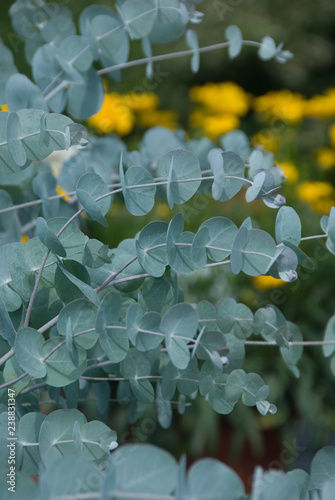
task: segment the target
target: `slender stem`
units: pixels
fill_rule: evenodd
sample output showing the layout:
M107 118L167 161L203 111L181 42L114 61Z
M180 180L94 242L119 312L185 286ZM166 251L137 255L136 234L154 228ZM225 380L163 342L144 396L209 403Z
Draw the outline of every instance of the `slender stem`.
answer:
M28 327L29 323L30 316L37 291L43 271L46 262L49 255L50 251L48 248L42 260L41 266L38 272L35 282L32 294L31 295L27 309L24 323L24 327Z
M15 352L14 349L15 348L13 348L9 350L5 355L0 358L0 366L6 362L9 358L13 356Z
M109 277L100 285L96 288L95 287L95 291L98 293L101 290L109 285L119 274L136 260L137 260L137 257L134 257L123 266L116 272Z
M335 341L323 341L319 340L321 341L290 341L288 342L289 346L293 346L297 345L306 346L331 345L335 345ZM260 341L253 340L249 341L245 341L245 345L253 345L278 346L277 342L271 341Z
M315 235L301 238L301 241L312 240L312 239L327 238L328 236L328 234L323 234L321 235Z
M37 330L41 333L43 333L57 323L59 316L60 315L56 315L56 316L44 325Z
M172 53L153 56L150 58L148 57L115 65L97 71L98 76L109 73L123 69L146 64L150 62L159 62L165 60L173 59L186 56L191 56L195 53L193 49L189 49L181 51ZM230 42L224 42L212 45L198 48L199 54L221 49L226 48L230 45ZM243 45L256 46L258 47L262 45L258 42L248 41L243 41Z

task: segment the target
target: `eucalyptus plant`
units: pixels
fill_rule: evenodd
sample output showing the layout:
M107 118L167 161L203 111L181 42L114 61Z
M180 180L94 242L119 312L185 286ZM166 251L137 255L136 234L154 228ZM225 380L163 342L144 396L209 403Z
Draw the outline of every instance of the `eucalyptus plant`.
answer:
M259 373L247 373L243 368L246 345L276 345L292 376L299 377L298 363L305 343L298 327L285 318L278 308L270 305L254 311L230 297L222 297L217 306L207 301L186 304L178 283L178 276L224 265L234 274L267 275L294 282L300 266L310 269L314 264L299 245L310 238L325 238L329 251L335 254L335 207L321 219L322 234L302 237L300 217L279 192L284 177L271 154L252 147L242 130L221 136L219 147L206 138L188 140L184 134L157 127L145 133L136 151L130 151L118 136L93 137L81 123L100 110L104 96L103 74L120 82L122 69L144 64L147 77L153 77L155 61L190 55L192 72L199 69L200 53L226 48L231 59L237 57L245 44L256 48L261 59L283 63L293 56L267 36L258 42L244 40L238 26L228 26L223 43L199 48L196 32L187 27L203 20L196 8L197 0L118 0L115 10L94 4L84 9L79 19L79 33L65 2L48 3L43 0L17 0L10 9L15 34L9 39L23 41L26 60L31 66L32 79L17 72L11 50L1 43L0 102L10 109L0 113L0 318L1 476L5 497L29 500L112 499L223 499L228 500L331 499L335 482L335 448L326 447L315 455L310 475L300 469L288 473L255 469L252 491L247 497L242 481L233 470L214 459L199 460L187 472L185 456L178 462L169 453L149 444L118 444L118 433L106 425L112 383L119 403L128 405L129 422L137 422L149 404L162 428L169 428L175 409L181 413L198 397L204 397L217 413L230 414L239 400L264 416L277 412L268 387ZM203 222L195 233L188 231L181 211L168 222L152 221L114 248L84 234L87 219L114 230L106 217L116 196L134 218L151 212L157 199L165 198L170 209L202 194L224 203L244 189L247 204L259 199L277 212L274 238L248 217L239 227L227 217L217 216ZM335 374L335 337L333 316L326 327L324 340L319 340ZM187 50L163 55L152 55L152 45L170 42L185 35ZM90 422L77 408L94 390L98 419ZM50 153L72 148L76 150L55 173L48 160ZM128 61L130 42L140 39L144 58ZM45 416L40 405L47 394L58 408ZM57 194L56 185L60 185L65 194ZM29 236L27 243L21 241L22 233Z

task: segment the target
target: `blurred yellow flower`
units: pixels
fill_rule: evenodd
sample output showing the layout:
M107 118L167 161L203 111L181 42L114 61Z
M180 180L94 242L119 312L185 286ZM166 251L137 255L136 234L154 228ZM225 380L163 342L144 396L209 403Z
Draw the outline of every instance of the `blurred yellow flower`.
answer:
M166 203L161 203L157 205L156 211L158 216L161 217L165 217L169 215L170 214L170 210L168 204Z
M291 162L287 161L281 162L277 162L276 160L276 164L284 171L285 178L286 176L286 181L288 184L292 184L296 183L299 177L299 171L295 165Z
M158 96L153 93L142 93L130 92L122 96L123 101L132 111L137 113L150 110L153 110L157 108L159 104L159 100Z
M267 276L263 275L261 276L257 276L253 278L253 283L255 287L256 288L260 291L264 291L282 286L286 283L282 280L281 279L277 279L271 276Z
M209 138L214 139L226 133L239 127L240 123L239 118L235 115L226 113L215 115L208 115L204 114L199 110L192 112L190 118L190 123L192 127L201 129L204 134Z
M29 239L28 235L24 233L21 235L21 243L26 243Z
M272 131L270 129L268 130L261 131L255 134L251 139L251 144L254 146L262 146L266 151L270 151L274 153L278 152L279 146L279 139L277 135Z
M56 191L59 196L63 195L67 193L67 191L63 189L60 185L56 184ZM71 196L67 195L62 198L66 201L67 201L71 198L69 197Z
M98 113L97 113L87 120L88 125L93 128L104 134L108 134L114 132L121 136L129 134L133 129L135 122L135 116L131 109L125 104L123 97L116 93L106 93L104 99L103 104Z
M333 186L328 182L316 181L306 181L301 183L297 187L297 196L303 201L307 202L316 212L321 213L327 213L335 203L335 190Z
M221 113L235 114L239 116L243 116L248 112L251 98L240 86L232 82L224 82L220 83L208 83L202 86L195 86L190 89L190 96L191 100L203 105L210 111L218 114Z
M174 131L177 127L178 118L178 114L174 111L170 110L152 110L137 114L138 115L137 121L140 126L144 128L149 128L157 126L162 126Z
M305 116L326 119L335 118L335 88L332 88L325 91L324 94L320 95L313 96L312 98L305 102L305 108L304 112Z
M7 105L8 104L2 104L4 105L0 105L0 111L9 111L9 109Z
M335 150L330 148L321 148L315 151L315 159L319 167L325 170L329 169L335 166Z
M295 124L302 120L304 113L305 97L297 93L293 93L288 90L282 90L280 91L272 91L262 96L255 97L253 101L253 107L256 112L264 114L267 119L272 119L284 121Z

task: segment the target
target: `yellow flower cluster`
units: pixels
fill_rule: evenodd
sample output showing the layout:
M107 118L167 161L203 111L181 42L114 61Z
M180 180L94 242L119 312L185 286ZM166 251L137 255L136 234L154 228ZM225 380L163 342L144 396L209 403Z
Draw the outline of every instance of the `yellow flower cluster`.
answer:
M301 200L306 202L317 212L321 214L328 213L333 205L335 205L335 190L333 186L328 182L316 181L304 181L297 186L297 195Z
M240 123L240 117L246 115L250 107L251 96L244 91L241 87L232 82L224 82L220 83L208 83L202 86L195 86L190 89L190 97L193 102L197 103L199 107L190 113L190 127L199 129L208 137L214 139L221 135L239 127Z
M330 119L335 118L335 88L332 88L325 91L324 94L314 96L305 103L305 107L304 112L305 116L310 117L325 119Z
M174 111L168 111L158 110L159 100L155 94L151 93L141 93L130 92L122 95L117 93L110 93L106 92L102 106L98 113L88 119L87 124L103 134L115 133L121 136L125 136L132 132L136 123L142 127L147 128L159 125L172 129L176 128L178 117Z
M264 291L282 286L286 283L282 280L281 279L277 279L271 276L268 276L263 275L259 276L253 277L253 283L255 287L256 288L260 291Z
M290 92L289 90L282 90L280 91L272 91L262 96L254 98L252 105L254 110L258 113L264 114L265 118L269 120L275 120L284 121L293 124L295 124L302 120L304 116L304 111L306 99L300 94Z

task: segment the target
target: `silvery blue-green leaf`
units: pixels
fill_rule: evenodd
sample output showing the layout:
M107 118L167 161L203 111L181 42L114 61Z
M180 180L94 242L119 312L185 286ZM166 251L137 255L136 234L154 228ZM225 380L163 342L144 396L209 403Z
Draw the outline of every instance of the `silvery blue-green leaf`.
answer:
M154 71L152 59L152 54L151 45L150 41L148 37L143 37L141 41L141 44L142 50L146 58L149 60L146 67L146 77L150 80L152 80L154 75Z
M289 240L284 239L286 240L283 240L284 245L294 251L294 252L297 256L299 264L303 267L307 269L313 270L317 267L316 266L315 262L309 257L297 246Z
M90 239L85 246L84 252L83 261L82 260L83 265L94 269L102 267L105 264L111 262L111 258L109 255L109 251L108 246L95 239Z
M6 128L6 132L7 146L10 154L15 164L21 167L25 167L27 160L27 155L24 147L21 141L21 135L24 135L24 131L21 131L21 125L19 117L16 112L11 112L7 115Z
M168 260L166 249L166 238L168 226L166 222L156 221L150 223L143 228L136 238L136 250L139 262L144 269L154 277L160 277L164 274Z
M104 97L104 92L103 83L101 79L93 68L90 68L87 72L82 73L83 79L83 84L71 84L68 90L68 101L67 110L69 114L79 121L84 121L99 111L102 105Z
M325 330L324 337L324 341L335 341L335 316L332 316L328 321ZM326 345L328 344L323 345L323 350L324 356L328 357L332 355L335 350L335 343Z
M221 373L217 366L216 368L212 362L213 361L207 361L203 367L207 366L208 376L207 374L208 380L208 394L207 398L210 405L217 413L222 414L228 414L232 412L234 408L234 403L231 403L227 398L225 392L225 386L227 378L227 373Z
M8 47L4 43L0 37L0 55L1 53L0 60L0 102L5 103L5 97L4 93L7 80L13 74L17 73L17 69L14 63L14 59L12 54Z
M56 59L60 66L61 67L66 79L69 83L74 85L79 84L79 85L84 83L84 79L81 73L65 58L58 52L55 55Z
M156 4L155 0L143 0L140 4L134 0L127 0L118 7L118 11L131 38L136 39L142 38L149 35L154 25L156 16Z
M199 324L205 327L206 330L211 329L209 330L216 329L217 325L216 318L217 313L216 312L216 307L210 302L206 300L201 300L203 301L198 302L196 306L199 318Z
M327 231L328 237L326 243L327 248L333 253L334 253L335 239L335 207L332 207L330 211L329 217L327 222Z
M114 286L118 291L131 292L139 289L142 284L145 277L139 277L144 274L144 270L136 258L134 261L134 252L128 253L124 248L118 248L113 251L111 264L106 264L100 268L91 273L96 286L100 285L104 280L109 278L116 273L119 273L113 281ZM122 272L120 272L120 268L124 268ZM140 276L133 280L134 276ZM130 260L133 263L129 264Z
M84 36L72 35L62 40L58 47L58 54L63 58L73 65L74 68L82 72L86 72L90 67L93 61L93 56L91 50L87 48L87 42Z
M161 278L147 278L143 284L142 289L142 298L148 310L155 311L163 314L173 305L178 302L178 285L176 273L169 268Z
M242 250L246 244L248 240L248 235L250 230L246 227L242 225L238 231L234 240L233 246L231 252L230 264L233 274L238 274L242 271L244 261L243 258Z
M194 154L189 151L182 149L177 149L166 154L159 160L158 172L160 176L170 181L167 188L170 193L170 199L169 204L171 210L174 204L182 204L189 200L197 191L201 183L201 172L199 160Z
M76 192L79 202L81 203L87 214L88 218L95 220L107 228L108 224L104 216L108 211L110 207L110 198L108 195L99 201L95 201L96 199L109 193L109 189L98 174L88 173L80 177L77 185Z
M269 207L269 208L273 208L276 209L282 206L286 203L286 200L284 196L280 194L277 194L277 190L280 188L276 188L272 192L262 195L262 199L265 205Z
M250 309L244 304L237 304L235 312L235 324L234 322L233 332L236 337L243 340L249 337L253 332L253 315Z
M144 312L140 304L135 302L129 308L127 312L126 320L127 326L127 334L134 347L136 343L136 338L139 330L139 326L141 319L143 316Z
M295 210L292 207L284 206L279 209L277 214L276 221L276 239L278 244L283 242L284 240L292 242L294 245L298 246L301 240L301 222L299 217Z
M147 377L149 377L151 372L150 360L142 353L134 349L130 349L125 359L123 360L121 369L124 377L129 380L130 386L136 398L145 403L152 403L154 400L154 389Z
M245 133L240 130L235 130L230 132L220 137L220 141L222 148L226 151L232 151L236 153L241 156L244 162L249 158L250 152L250 146L249 141Z
M198 313L188 304L182 303L174 305L163 317L160 325L162 333L165 333L166 337L165 341L168 353L173 363L177 368L184 369L187 367L190 359L190 354L187 345L190 339L193 339L196 333L198 326Z
M13 253L16 249L20 248L21 244L19 243L12 243L0 247L0 298L2 299L4 306L8 312L16 311L22 305L22 300L18 293L12 290L13 289L9 286L12 280L9 267L9 263Z
M43 217L47 220L53 217L57 216L59 209L60 202L59 198L51 200L49 198L53 196L57 195L56 188L56 180L52 174L53 173L46 171L48 172L42 172L35 177L34 177L32 185L35 193L42 201L42 209Z
M204 227L208 228L210 238L208 243L206 246L208 258L216 262L223 260L231 253L232 247L238 230L235 224L229 219L225 217L221 217L217 216L207 220L200 226L199 230Z
M153 178L148 170L140 166L132 166L126 172L124 178L123 190L122 190L126 207L131 214L137 216L144 215L150 212L154 205L154 199L156 191L156 186Z
M245 197L248 203L253 201L258 198L260 193L262 190L266 176L266 171L264 170L256 174L253 181L253 184L247 189Z
M53 82L55 78L62 70L62 69L56 59L56 47L51 44L45 44L37 49L32 60L32 70L33 78L39 88L43 91ZM63 111L66 104L67 92L64 88L48 101L48 104L52 111L59 113Z
M212 188L213 199L221 201L227 201L237 194L245 183L244 179L244 163L241 157L236 153L229 151L220 152L220 150L216 149L210 152L209 159L214 176L214 180ZM218 157L221 153L222 160Z
M322 449L316 453L312 462L311 469L311 479L314 483L314 487L320 489L322 488L324 483L331 478L335 478L335 447L331 446L327 446Z
M194 234L190 232L182 232L184 227L184 218L182 213L178 213L170 222L168 228L166 242L166 250L168 257L169 263L173 270L179 273L190 273L195 269L191 259L191 251Z
M197 73L199 71L200 61L199 44L197 35L195 31L188 29L186 33L186 41L189 47L194 50L191 61L191 69L193 73Z
M4 382L10 382L17 378L25 373L25 372L21 367L17 359L16 354L6 361L3 372L3 376ZM27 375L10 386L12 390L14 390L17 396L21 391L23 389L30 383L31 377Z
M149 311L143 315L139 323L138 333L137 333L135 342L135 346L139 351L146 352L157 347L163 340L165 336L160 331L161 316L158 312Z
M124 31L124 27L120 19L113 13L113 15L107 14L100 14L93 17L90 23L91 28L96 40L99 52L107 56L111 57L120 50L121 47L127 37Z
M245 348L243 340L239 339L232 333L226 335L227 347L229 351L225 356L229 359L223 366L223 370L225 373L229 373L234 370L242 367L245 359Z
M41 355L45 357L57 346L61 344L63 345L53 352L45 361L47 371L45 379L44 379L47 384L54 387L63 387L77 380L86 368L87 363L86 360L86 351L81 347L77 345L78 359L78 366L74 365L68 352L65 344L64 337L53 337L46 341L42 346Z
M248 231L246 243L243 246L241 250L242 254L242 270L247 274L251 276L255 276L266 273L276 253L276 244L272 237L264 231L256 229L253 229Z
M193 265L197 268L203 268L207 263L207 252L206 250L208 243L209 245L210 237L209 229L206 227L200 227L193 240L191 250L191 257Z
M230 44L228 48L228 54L231 60L237 57L240 53L242 49L242 42L243 40L241 31L238 27L234 25L231 25L227 27L225 31L225 35L226 39L230 42Z
M155 127L145 132L139 146L139 147L142 154L144 158L150 162L155 169L157 169L157 164L160 158L165 154L173 150L184 147L183 142L176 137L173 132L163 127ZM167 172L165 177L167 178ZM170 166L168 166L168 171Z
M9 230L14 221L15 213L15 211L10 211L2 214L0 214L0 230L1 232L5 232ZM10 195L6 190L0 189L0 210L12 207L13 205L12 199Z
M238 369L231 372L227 377L225 391L227 399L235 404L239 399L244 391L244 387L246 383L247 376L243 369Z
M31 412L22 416L18 425L18 437L17 444L22 447L22 460L20 470L25 474L30 476L38 474L38 467L41 461L39 449L39 434L41 426L46 416L43 413Z
M248 161L249 165L249 176L253 177L253 173L257 170L262 169L264 161L264 157L263 152L259 149L254 149L251 153Z
M56 234L51 230L46 221L42 217L38 217L36 221L36 233L39 238L44 245L51 251L57 255L62 257L66 257L66 251L65 249L59 240Z
M161 386L158 380L157 384L156 395L156 405L158 421L162 428L166 429L170 427L172 420L172 410L171 403L162 397Z
M0 112L0 172L3 174L13 174L20 171L21 167L15 161L9 149L7 137L7 120L10 113L4 111ZM30 163L28 159L26 166Z
M44 464L47 468L58 459L65 456L70 455L73 459L76 454L73 439L73 428L76 423L78 424L80 428L88 422L85 417L80 411L73 409L67 409L65 410L58 410L54 411L47 416L42 423L39 438L39 450Z
M300 371L296 365L300 359L303 353L303 345L288 345L288 347L281 347L280 350L281 355L284 361L290 370L296 378L300 378ZM288 324L292 337L292 341L302 341L303 337L301 332L297 326L289 322Z
M69 456L61 456L49 465L41 474L39 484L39 488L42 494L45 499L57 498L62 498L66 496L86 495L91 492L96 495L98 495L103 480L102 471L91 462L84 458L75 456L74 452ZM88 484L88 478L95 479ZM76 480L72 480L75 476Z
M300 498L302 500L309 500L309 491L313 489L312 481L310 475L305 471L301 469L295 469L287 472L287 476L291 479L299 490Z
M72 35L76 34L76 29L71 15L66 15L69 13L58 13L57 11L56 15L50 17L50 18L44 25L41 31L42 36L47 43L57 44L66 37Z
M187 9L183 3L178 2L178 0L156 0L157 10L157 14L155 20L154 26L149 36L152 43L159 44L168 43L178 38L183 34L186 25L189 19L189 17Z
M93 5L89 5L82 10L80 14L79 21L79 27L81 34L85 35L86 24L87 20L90 21L95 17L101 15L108 15L112 17L115 17L115 12L110 8L106 6L102 5L98 5L92 4Z
M254 373L248 373L246 379L242 396L243 403L247 406L253 406L256 404L258 391L264 386L264 382L258 374Z
M269 60L273 58L276 54L277 53L277 49L276 44L272 38L268 36L266 36L262 38L262 44L258 51L258 55L260 59L265 60Z
M276 253L273 259L273 262L267 273L277 279L281 279L287 282L292 281L297 277L296 269L298 265L298 257L294 250L282 244L277 246Z
M14 249L10 257L9 266L10 274L12 282L12 289L16 291L25 301L29 301L34 288L36 276L34 270L27 248L22 244L19 248Z
M14 345L16 334L14 327L4 302L0 294L0 334L2 338L6 340L11 347L15 346Z
M198 387L200 374L198 368L197 362L193 357L190 361L186 369L179 369L171 362L169 362L165 369L163 374L162 385L162 393L164 398L170 400L173 398L176 389L177 387L179 392L185 395L190 395L196 391Z
M108 358L115 363L122 361L126 357L129 347L129 343L126 328L119 328L120 324L121 299L120 294L112 291L105 295L100 305L96 320L96 330L99 335L99 340L102 347Z
M115 451L110 458L116 473L115 484L116 490L124 492L129 498L133 498L137 495L159 497L165 495L170 495L174 491L176 484L177 463L174 457L165 451L152 445L142 444L130 444L124 445Z
M325 215L321 217L320 221L320 225L322 229L325 233L327 233L327 229L329 220L329 216L328 216Z
M217 313L217 323L220 329L224 333L230 333L234 326L236 318L236 313L237 303L233 298L227 297L220 302Z
M227 345L225 337L221 331L213 330L204 330L198 335L196 343L192 352L192 358L195 354L198 359L206 360L210 359L215 361L217 351L221 351L220 354L227 353Z
M104 466L110 454L110 446L112 442L116 442L117 437L116 432L110 429L107 425L99 421L95 420L84 424L80 428L80 436L82 440L83 448L83 456L88 460L92 461L98 466Z
M234 500L243 496L245 491L242 481L233 469L214 459L207 458L198 461L192 465L188 473L187 486L187 496L193 497L202 500L216 500L218 497L221 500Z
M97 341L98 337L95 327L97 312L97 307L86 299L78 299L68 304L63 308L58 317L57 326L58 333L62 336L66 336L68 320L71 319L71 327L74 343L86 349L89 349L93 347ZM87 330L91 330L86 333L79 335L78 334Z
M43 378L46 374L46 365L42 358L41 350L45 340L42 334L31 328L22 328L17 334L15 345L15 351L17 359L22 369L35 378Z
M83 455L83 444L80 432L80 427L78 422L75 422L74 426L73 427L73 431L72 435L75 449L77 458L78 457L82 457Z
M39 87L31 82L25 75L18 73L11 76L8 80L6 86L5 95L6 103L11 111L17 111L20 109L26 109L28 108L41 109L48 112L49 108L44 99L41 91Z

